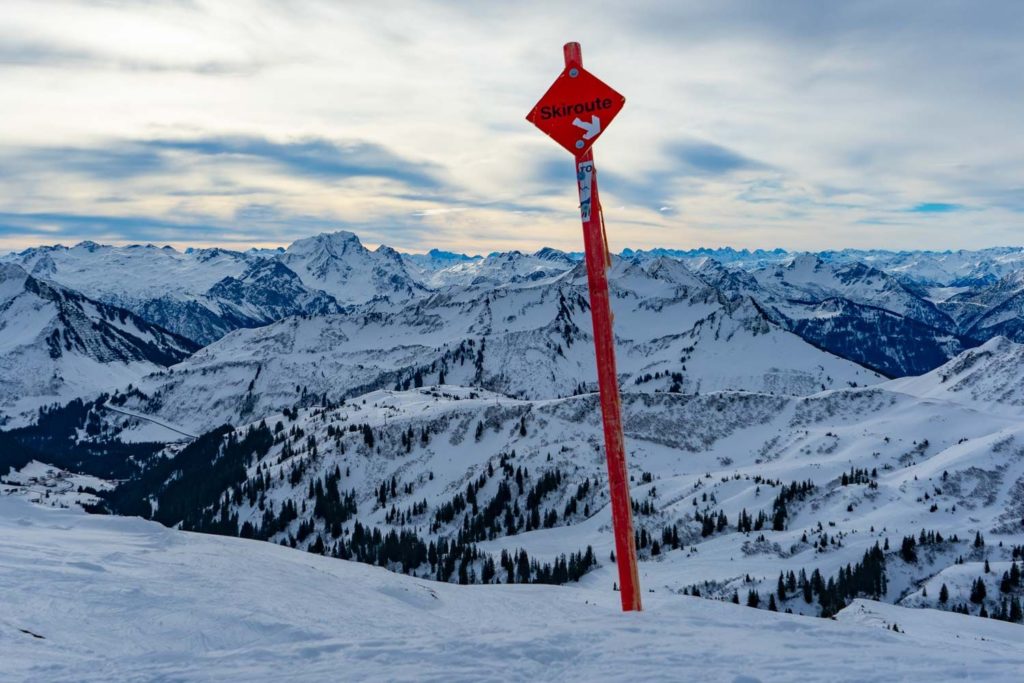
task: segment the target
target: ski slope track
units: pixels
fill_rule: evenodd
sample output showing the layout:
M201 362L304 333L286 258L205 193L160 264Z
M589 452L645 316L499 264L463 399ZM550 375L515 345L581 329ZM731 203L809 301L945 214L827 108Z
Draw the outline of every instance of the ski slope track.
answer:
M453 586L409 578L368 566L323 558L264 543L178 532L149 522L35 507L18 499L0 499L0 532L5 540L0 576L5 602L0 621L0 658L8 681L194 680L199 681L309 681L333 679L466 681L599 679L604 680L694 680L736 683L814 680L849 681L933 680L1010 681L1024 668L1018 626L925 610L911 610L858 600L832 621L816 621L661 592L647 594L644 613L621 614L614 593L582 586ZM900 634L887 630L898 622Z

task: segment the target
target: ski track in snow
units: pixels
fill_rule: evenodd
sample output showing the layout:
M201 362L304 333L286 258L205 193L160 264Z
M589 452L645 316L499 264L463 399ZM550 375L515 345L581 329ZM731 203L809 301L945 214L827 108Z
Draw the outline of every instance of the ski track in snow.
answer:
M536 680L685 680L742 683L778 681L1014 681L1024 669L1024 652L1017 625L858 601L830 622L662 593L647 593L645 613L620 614L617 593L585 587L507 586L457 586L412 579L372 567L315 556L265 543L184 533L138 519L89 516L75 511L46 509L9 497L0 501L0 592L5 598L0 624L0 660L5 681L213 681L420 680L473 681ZM895 621L903 633L885 630Z

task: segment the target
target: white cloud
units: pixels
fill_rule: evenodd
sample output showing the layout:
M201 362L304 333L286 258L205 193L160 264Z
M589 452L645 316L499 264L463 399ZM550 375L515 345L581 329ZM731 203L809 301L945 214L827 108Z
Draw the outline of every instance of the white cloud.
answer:
M598 167L608 175L604 193L614 247L729 245L740 247L975 247L1017 241L1024 211L1024 61L1017 43L1024 21L1018 3L612 2L519 3L417 2L70 2L7 0L0 8L0 157L6 177L0 188L0 214L147 216L177 226L192 220L253 220L230 235L286 242L332 221L408 250L444 246L482 253L496 248L579 247L571 158L522 119L561 68L561 43L580 39L588 67L627 96L627 106L597 147ZM139 141L207 138L245 135L287 145L308 138L376 145L408 163L434 168L444 181L443 195L406 189L396 180L316 178L214 156L186 156L186 168L142 169L130 176L81 175L43 156L12 171L10 160L38 149L104 149ZM702 177L678 151L682 143L714 146L757 163ZM0 246L17 246L41 240L8 222ZM971 208L938 216L905 211L927 201ZM249 206L274 207L273 212L247 212ZM69 223L67 238L85 236Z

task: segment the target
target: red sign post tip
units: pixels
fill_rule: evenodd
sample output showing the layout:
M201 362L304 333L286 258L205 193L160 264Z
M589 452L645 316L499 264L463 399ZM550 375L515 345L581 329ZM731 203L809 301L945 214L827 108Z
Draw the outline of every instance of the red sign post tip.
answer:
M582 56L580 43L576 42L569 42L564 45L563 49L565 64L567 67L571 62L582 66Z

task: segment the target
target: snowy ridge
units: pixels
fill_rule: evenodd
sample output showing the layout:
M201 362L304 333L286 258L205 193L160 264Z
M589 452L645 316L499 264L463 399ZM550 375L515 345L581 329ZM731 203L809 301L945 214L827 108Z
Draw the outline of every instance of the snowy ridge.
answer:
M1010 406L1024 409L1024 345L1014 343L1002 337L997 337L976 348L967 351L940 367L919 377L911 377L894 380L885 385L893 390L906 392L917 396L972 403L982 409L987 406Z
M856 303L878 307L940 329L952 326L952 320L929 301L922 299L895 278L878 269L860 263L830 264L813 255L803 255L794 258L785 265L754 272L754 276L763 287L783 301L796 300L809 300L817 302L836 297L841 297Z

